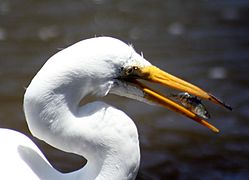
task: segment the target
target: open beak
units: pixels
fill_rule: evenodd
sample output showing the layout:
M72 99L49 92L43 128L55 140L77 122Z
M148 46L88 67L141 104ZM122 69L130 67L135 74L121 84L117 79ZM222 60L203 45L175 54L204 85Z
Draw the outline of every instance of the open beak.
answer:
M200 98L208 100L214 103L222 106L231 110L231 107L227 105L209 93L203 90L198 87L183 80L163 71L158 68L154 66L147 66L142 68L138 68L136 74L138 78L146 80L151 82L158 83L164 86L167 86L171 88L176 89L180 91L187 92ZM170 99L152 89L140 82L136 80L134 82L141 88L144 93L144 97L150 101L157 103L165 107L182 114L205 126L206 127L217 133L220 131L215 127L203 119L199 116L182 106Z

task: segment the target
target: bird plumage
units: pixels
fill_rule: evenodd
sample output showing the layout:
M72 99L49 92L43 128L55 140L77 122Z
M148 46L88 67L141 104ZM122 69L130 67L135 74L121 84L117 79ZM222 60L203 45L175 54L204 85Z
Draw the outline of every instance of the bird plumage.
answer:
M119 40L109 37L99 37L81 41L57 53L50 58L32 80L25 93L23 103L25 116L29 129L34 136L56 148L82 156L87 159L87 164L79 170L69 173L63 174L52 167L34 143L26 136L20 133L6 129L0 129L0 142L1 146L0 151L0 179L17 179L20 177L28 177L25 179L69 179L106 180L135 179L140 163L140 153L138 135L137 129L133 121L123 112L103 102L96 101L80 106L80 102L89 94L93 94L97 96L105 96L108 94L115 94L148 103L160 104L175 111L183 114L216 132L219 130L189 110L150 88L136 79L142 79L180 90L211 101L218 104L225 105L212 95L197 87L187 82L167 73L152 65L135 51L132 47Z
M98 96L106 96L112 88L116 86L115 82L120 72L120 68L135 63L149 63L145 61L134 51L132 47L116 39L107 37L102 37L81 41L57 53L49 59L33 79L26 90L24 97L24 110L26 119L31 133L36 137L59 149L84 156L88 161L85 167L73 173L63 174L54 169L49 163L34 143L22 134L14 131L3 129L0 132L5 139L5 145L0 151L0 155L5 157L4 162L13 159L9 165L2 168L17 172L12 174L8 170L4 171L11 177L22 177L23 176L41 179L61 179L70 177L70 179L134 179L137 173L139 167L140 157L138 135L136 127L131 119L123 112L103 102L93 102L83 106L79 106L80 101L88 94L94 94ZM1 165L4 164L2 158Z
M27 89L24 96L24 109L27 122L30 130L33 135L55 147L67 152L75 153L84 156L88 161L86 168L89 166L86 176L90 179L101 178L105 177L128 178L127 175L133 177L137 173L140 157L137 130L132 120L122 112L102 102L94 102L80 107L79 103L88 93L93 93L99 96L107 95L110 90L115 87L115 82L119 75L120 71L120 67L130 64L135 55L139 58L133 49L120 41L112 38L103 37L82 41L75 44L51 57L34 78Z

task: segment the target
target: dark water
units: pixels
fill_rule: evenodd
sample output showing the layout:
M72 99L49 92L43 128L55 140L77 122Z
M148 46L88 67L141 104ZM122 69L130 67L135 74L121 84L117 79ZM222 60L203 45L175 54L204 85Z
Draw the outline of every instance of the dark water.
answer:
M146 59L165 70L202 87L223 99L233 106L234 110L230 112L209 103L207 105L212 117L211 123L220 128L221 132L217 135L182 116L159 107L154 107L118 97L113 96L105 99L106 101L120 108L129 114L134 120L139 129L141 146L142 159L138 179L249 179L249 21L249 0L201 0L197 1L169 0L157 0L149 1L135 0L123 1L119 0L67 1L0 0L0 126L18 130L30 136L24 117L22 109L22 101L24 90L34 75L50 56L62 48L80 40L91 37L105 35L116 37L134 45L137 51L142 51ZM74 155L68 155L52 148L44 143L34 139L54 167L64 172L70 171L80 167L84 160ZM142 108L137 111L137 107Z

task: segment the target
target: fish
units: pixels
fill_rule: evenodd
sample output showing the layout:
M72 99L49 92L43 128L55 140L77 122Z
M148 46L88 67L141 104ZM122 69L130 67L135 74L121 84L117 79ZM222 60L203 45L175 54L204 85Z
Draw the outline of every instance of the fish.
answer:
M186 92L180 92L182 93L175 94L171 94L171 97L173 97L187 109L189 110L200 117L206 119L210 119L211 116L210 115L206 108L202 102L199 98Z

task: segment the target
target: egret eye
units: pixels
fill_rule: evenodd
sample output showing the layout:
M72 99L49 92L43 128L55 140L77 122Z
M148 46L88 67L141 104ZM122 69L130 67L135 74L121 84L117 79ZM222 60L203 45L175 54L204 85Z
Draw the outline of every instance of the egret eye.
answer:
M133 67L129 67L126 71L127 76L128 75L132 74L133 70Z
M132 67L128 67L125 72L126 77L127 76L136 75L136 73L138 69L138 67L136 66L130 66Z

